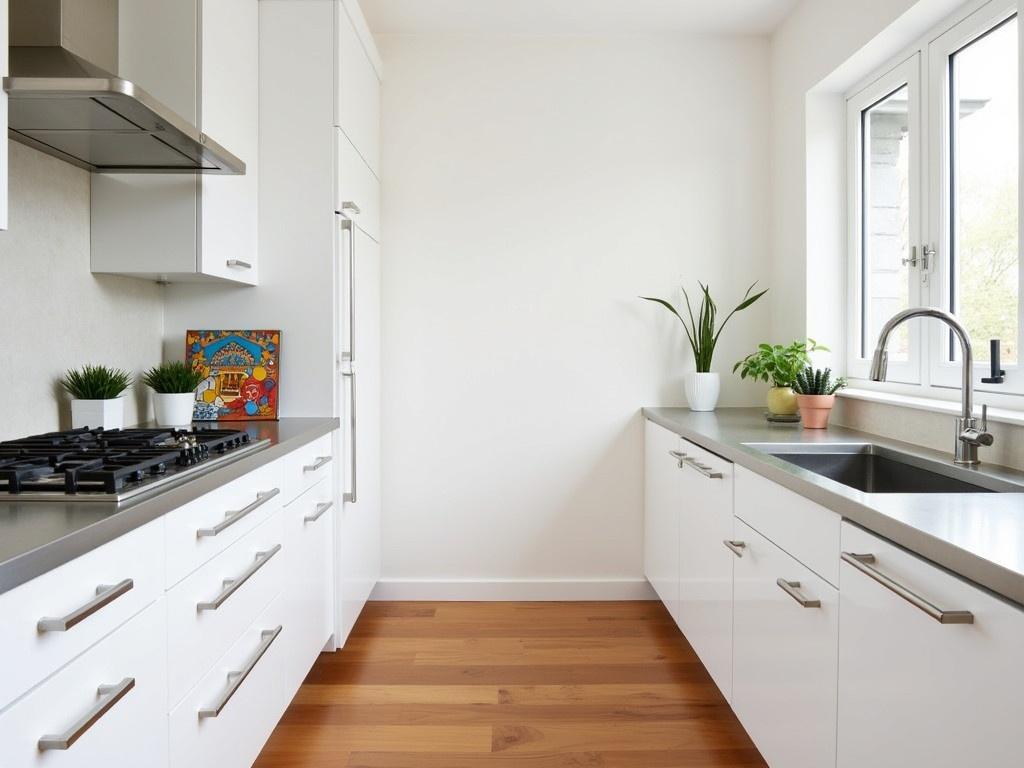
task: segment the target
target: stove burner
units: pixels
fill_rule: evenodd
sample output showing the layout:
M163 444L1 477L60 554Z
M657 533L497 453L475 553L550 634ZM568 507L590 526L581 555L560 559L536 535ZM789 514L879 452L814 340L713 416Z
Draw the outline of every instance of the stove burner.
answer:
M247 433L236 430L204 429L183 430L165 429L146 429L100 430L77 429L65 432L57 432L0 443L0 493L4 490L11 494L39 491L51 492L61 490L72 495L93 493L118 494L128 485L137 485L148 479L202 464L214 456L220 456L249 444L251 439Z

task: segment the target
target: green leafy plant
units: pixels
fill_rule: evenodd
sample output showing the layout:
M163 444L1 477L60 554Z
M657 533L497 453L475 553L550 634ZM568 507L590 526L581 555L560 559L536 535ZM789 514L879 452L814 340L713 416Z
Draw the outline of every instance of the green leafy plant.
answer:
M832 380L832 373L830 368L823 369L816 369L811 366L808 366L797 374L793 387L797 394L806 395L832 395L847 385L846 379L842 377Z
M158 393L165 394L194 392L204 378L203 374L186 363L178 361L166 362L147 371L142 377L142 382Z
M651 297L639 297L645 300L660 304L670 311L682 323L693 353L697 372L710 372L715 349L720 335L733 315L749 307L766 294L767 289L751 296L756 282L747 289L741 302L729 313L721 324L717 325L717 315L718 309L710 294L708 286L698 282L702 293L701 303L695 319L689 296L685 288L682 289L685 301L689 321L685 320L672 304L662 299Z
M128 372L122 369L111 368L103 365L86 365L79 369L71 369L67 371L60 381L61 386L74 398L81 400L103 400L119 398L132 382L132 377Z
M809 338L805 340L797 340L786 346L779 345L759 344L758 350L735 364L733 372L739 372L742 379L751 378L758 381L770 382L773 387L792 387L799 373L810 364L810 353L817 351L829 351L828 347L819 344L814 340Z

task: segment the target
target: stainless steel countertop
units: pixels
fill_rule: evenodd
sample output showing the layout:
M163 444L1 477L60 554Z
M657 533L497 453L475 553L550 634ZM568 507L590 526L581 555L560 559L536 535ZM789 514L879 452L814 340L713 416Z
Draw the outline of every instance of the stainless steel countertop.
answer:
M24 501L0 500L0 594L57 567L159 517L340 427L338 418L286 418L276 422L226 422L221 427L244 430L255 439L270 439L270 444L165 491L155 491L153 495L118 504L103 502Z
M952 455L858 431L834 426L826 430L805 430L799 425L769 424L764 418L762 409L721 409L713 413L695 413L683 408L643 408L643 416L698 445L839 513L842 517L952 571L1016 603L1024 605L1024 493L934 494L866 494L750 447L745 443L810 443L833 442L872 443L928 459L951 463ZM1024 473L1001 467L983 464L972 471L1024 484Z

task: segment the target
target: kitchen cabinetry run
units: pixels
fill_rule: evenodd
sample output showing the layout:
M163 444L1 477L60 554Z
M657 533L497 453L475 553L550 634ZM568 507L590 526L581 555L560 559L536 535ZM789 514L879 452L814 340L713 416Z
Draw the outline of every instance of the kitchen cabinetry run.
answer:
M842 528L842 557L840 581L838 768L905 768L909 766L948 768L1021 765L1022 755L1018 730L1024 677L1020 656L1024 641L1024 611L862 529L844 521Z
M95 174L92 178L92 272L133 275L172 283L214 279L254 285L258 282L259 78L259 0L134 0L120 5L119 75L144 84L152 94L246 162L245 175Z

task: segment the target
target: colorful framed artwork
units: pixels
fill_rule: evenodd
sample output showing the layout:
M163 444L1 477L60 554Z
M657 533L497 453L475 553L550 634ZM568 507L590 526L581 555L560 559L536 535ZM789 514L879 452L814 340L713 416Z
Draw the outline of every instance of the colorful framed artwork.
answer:
M218 421L273 420L278 419L278 395L280 380L280 330L187 330L186 335L186 359L206 377L197 389L193 420L200 421Z

